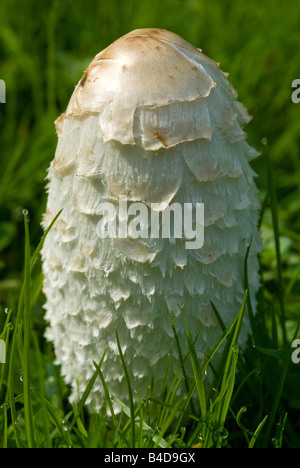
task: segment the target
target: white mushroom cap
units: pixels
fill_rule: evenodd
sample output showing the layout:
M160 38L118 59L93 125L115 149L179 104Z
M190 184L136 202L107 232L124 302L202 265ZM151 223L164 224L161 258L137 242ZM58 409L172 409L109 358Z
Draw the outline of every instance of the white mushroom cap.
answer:
M198 138L211 138L209 115L206 105L193 105L194 101L207 97L216 83L203 67L204 63L213 68L217 65L205 56L202 52L175 34L161 29L137 29L122 37L98 54L91 63L75 90L63 118L73 115L81 115L94 112L101 113L101 126L103 141L116 140L124 144L135 144L139 142L146 149L156 150L162 147L169 147L186 140ZM178 120L170 127L170 110L166 106L178 104L190 105L192 112L187 109L178 115ZM156 110L155 119L148 114L154 109ZM190 115L190 120L185 118Z

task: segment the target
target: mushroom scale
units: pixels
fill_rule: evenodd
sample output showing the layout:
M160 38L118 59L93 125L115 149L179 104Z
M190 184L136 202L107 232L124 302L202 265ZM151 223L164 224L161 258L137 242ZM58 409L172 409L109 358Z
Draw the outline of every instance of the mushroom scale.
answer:
M244 259L251 240L251 246L248 262L248 280L253 309L256 308L256 293L260 284L257 254L262 250L258 224L259 204L254 172L248 163L259 154L247 144L243 128L250 118L244 106L236 100L237 94L217 64L177 35L161 29L138 29L120 38L95 57L77 86L66 110L56 121L58 141L55 157L48 171L48 200L42 226L46 229L59 211L63 211L46 238L42 252L46 317L49 324L45 336L54 343L56 358L67 383L72 387L71 401L77 401L84 391L95 370L92 361L99 362L107 347L102 370L110 392L126 403L128 397L115 334L117 329L133 388L143 397L151 384L154 396L160 396L169 354L170 358L169 383L182 365L170 321L172 315L184 357L188 352L186 330L179 306L183 308L200 359L212 349L222 333L211 305L212 301L227 327L239 310L244 296ZM153 205L160 216L172 203L189 204L205 203L204 242L202 248L186 249L186 240L171 233L169 238L98 237L97 230L102 217L103 203L111 203L116 209L116 221L121 222L120 203L125 200L130 204L142 203L149 207ZM90 411L97 411L106 403L101 382L97 379L86 402ZM249 319L245 316L239 344L245 344L250 328ZM193 379L192 367L187 364L186 371L188 378ZM150 230L152 221L150 217L144 228ZM179 395L186 390L183 383L178 390Z

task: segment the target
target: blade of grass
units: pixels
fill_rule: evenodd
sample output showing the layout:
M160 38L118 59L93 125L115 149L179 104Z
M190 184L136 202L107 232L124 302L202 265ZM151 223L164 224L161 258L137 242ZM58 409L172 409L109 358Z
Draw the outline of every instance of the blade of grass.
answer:
M167 448L171 447L170 446L165 440L164 438L165 434L170 426L175 417L176 413L178 413L180 410L183 400L183 398L177 401L175 405L173 403L172 408L168 413L166 418L165 416L165 419L157 437L157 439L155 442L154 448L161 446L160 444L163 439L163 446L166 442L167 444Z
M8 434L7 427L8 422L7 415L7 410L6 403L4 403L2 407L3 409L3 435L2 448L7 448L7 438Z
M264 426L267 420L268 416L267 414L265 417L259 425L253 435L250 441L248 448L254 448L254 446L258 438L260 433Z
M102 424L103 416L98 413L91 413L90 420L88 429L88 433L87 448L90 449L104 448L108 446L108 443L106 439L106 427Z
M254 335L255 333L256 327L255 328L254 314L249 291L248 270L248 260L251 248L252 242L252 236L248 247L247 248L245 257L244 262L244 291L248 291L247 296L247 301L249 317L253 333ZM255 334L254 339L256 338Z
M246 375L244 376L237 389L236 389L231 401L231 405L233 405L236 399L247 381L251 380L251 377L259 372L259 370L260 369L256 368L254 369Z
M48 234L52 228L54 224L62 212L63 210L62 208L53 219L49 226L44 233L35 251L32 256L31 261L30 267L32 272L32 270L35 264L39 257L40 252L43 246L45 240Z
M234 386L235 380L236 368L238 357L237 348L231 358L231 370L228 376L227 382L221 390L220 399L221 403L220 408L220 414L218 422L219 426L219 430L223 430L230 405L232 397ZM219 444L222 442L219 437ZM237 345L232 345L235 346Z
M283 434L285 428L287 417L287 413L285 413L283 420L278 425L277 433L276 434L275 439L274 448L282 448Z
M155 418L153 425L155 427L163 427L165 421L169 414L174 408L174 399L178 391L178 389L182 382L184 378L182 377L179 379L174 379L170 389L167 396L163 400L163 398L158 399L153 397L148 397L148 400L156 404L161 408L163 408L163 412L159 414L161 415L160 419ZM183 409L181 407L178 411L179 413L188 415L190 414ZM183 403L186 403L185 398Z
M268 152L266 152L267 170L268 186L273 227L275 245L277 265L278 286L277 288L280 307L281 312L280 317L280 321L283 335L283 339L285 344L287 343L287 339L285 323L285 315L283 279L282 270L282 266L280 244L280 235L279 228L278 211L277 198L275 182L273 170L270 157Z
M34 396L36 400L41 406L45 408L51 420L54 424L56 429L63 440L68 444L70 443L70 439L67 437L67 433L63 428L63 423L64 419L61 410L52 405L46 398L44 398L36 388L33 388L33 390Z
M206 398L204 384L202 378L202 374L199 362L189 327L185 316L182 309L179 307L184 319L187 333L188 344L192 365L195 381L197 391L198 395L201 413L201 419L205 419L207 407L206 409Z
M135 448L135 414L134 409L133 394L130 380L126 364L120 343L118 334L117 329L115 332L116 336L117 344L123 369L125 377L130 405L131 430L131 441L132 443L131 448Z
M31 282L30 259L30 245L28 213L24 211L25 241L25 267L24 290L24 336L23 359L23 381L24 403L24 408L25 426L28 448L32 448L35 446L33 417L32 408L30 382L30 374L29 370L30 356L31 328Z
M169 372L170 364L170 356L168 353L167 358L167 362L165 375L160 395L160 399L161 401L165 401L166 397L167 385L167 381ZM163 406L159 405L157 410L156 412L156 416L154 424L154 427L161 427L161 422L163 419L165 410Z
M101 380L105 395L108 405L111 415L113 426L115 429L117 426L117 422L114 411L110 394L104 377L102 372L100 368L94 360L93 362L94 366L96 369L98 376L99 374L100 380Z
M144 423L144 419L143 402L137 390L136 392L135 392L139 401L139 410L137 413L137 417L138 417L140 421L139 428L139 432L137 440L137 448L142 448L144 444L143 445L144 435L143 429Z
M222 378L220 392L213 405L213 411L211 410L209 417L211 423L207 429L207 435L205 439L205 446L210 447L214 445L218 447L222 447L224 427L226 419L229 409L234 387L237 362L238 360L238 349L237 345L247 301L248 291L245 291L243 302L237 317L236 323L231 335L230 345L227 351L227 355L224 367L222 371ZM216 429L217 427L217 438L215 437Z
M73 405L73 409L74 419L76 422L77 427L80 434L85 439L84 442L86 442L88 438L88 434L85 428L81 418L80 414L76 405L74 403ZM71 426L69 426L70 431L71 430ZM81 438L82 440L82 437Z
M248 295L248 291L246 290L244 295L243 302L238 315L237 318L237 322L233 332L233 335L230 348L229 347L229 351L223 374L223 381L225 382L227 378L231 364L231 360L234 350L234 346L236 346L238 341L239 334L241 329L242 322L245 311L245 308L247 300Z
M217 351L220 347L233 331L239 319L239 314L237 314L232 321L223 334L214 346L204 362L201 367L201 372L203 373L206 369L208 365ZM227 350L224 349L224 354L226 359L227 354ZM229 341L228 346L229 347L230 346L230 342Z
M77 409L79 413L81 413L88 397L97 378L98 374L98 370L96 370L90 381L87 386L77 406ZM104 360L107 350L107 348L106 348L101 359L99 364L96 366L100 369Z
M183 356L180 344L180 341L177 332L173 318L172 316L171 319L171 325L174 335L175 338L180 360L181 368L183 374L185 386L186 386L186 391L188 395L190 391L189 384L185 368ZM191 398L190 403L191 409L194 414L195 412L194 404Z
M8 367L8 399L10 403L10 409L14 432L16 444L18 448L21 448L22 446L16 424L17 416L14 394L14 376L15 354L19 329L20 322L24 305L24 300L25 282L24 280L21 290L18 304L18 308L16 316L14 323L14 331L12 339L9 362ZM30 274L32 270L38 257L46 237L57 219L63 210L61 210L55 217L44 234L38 246L31 259L30 264ZM27 271L27 277L29 276ZM25 217L24 220L25 223Z
M291 361L292 348L293 347L289 346L289 351L285 358L284 363L276 390L268 422L266 434L266 438L267 442L270 438L270 435L272 430L276 414L280 403L281 397L289 366ZM299 331L300 325L300 321L294 333L293 341L297 336Z
M210 301L212 308L215 314L221 329L223 332L224 334L226 331L226 327L223 321L221 316L212 301Z
M250 443L249 434L251 435L249 429L245 427L241 420L242 419L242 415L247 411L247 407L243 406L239 409L239 410L237 415L234 414L232 410L232 413L233 415L236 420L238 426L241 430L245 438L247 445L249 446Z
M168 444L166 440L156 435L155 436L155 432L144 420L143 422L143 430L144 432L147 436L152 438L155 443L158 443L159 447L163 448L167 448ZM129 407L123 403L115 396L112 397L112 398L128 417L132 418L131 408L127 408ZM139 424L141 421L138 415L133 421L134 424ZM160 439L159 441L157 440Z
M271 317L271 325L272 323L271 330L271 339L272 345L274 349L277 349L278 345L278 328L277 324L275 307L273 302L272 301L270 305Z
M44 278L44 276L42 272L41 271L38 277L34 283L32 288L31 301L31 307L33 307L35 303L36 304L42 290Z
M14 331L12 339L11 350L9 362L8 379L8 397L10 404L10 409L15 439L17 448L21 448L22 446L16 424L17 419L17 415L14 394L14 376L15 354L19 324L21 312L21 306L22 302L20 298L18 310L14 325Z
M0 335L0 339L2 339L5 343L5 349L4 351L6 355L7 355L7 351L9 348L9 333L11 325L10 320L11 315L12 311L10 309L7 313L6 321L5 322L2 333ZM7 364L4 363L0 364L0 392L1 392L5 377L5 369L6 365ZM6 360L7 356L5 356Z
M82 412L86 401L98 376L98 370L96 370L93 375L88 384L80 400L77 405L73 404L73 409L63 420L67 422L73 415L73 419L69 425L69 430L72 431L76 423L80 426L79 430L84 437L88 438L88 434L86 434L85 429L82 424L80 417L80 415ZM100 361L99 365L96 364L98 369L100 369L104 360L108 348L106 348Z
M239 314L237 314L232 321L223 334L219 339L211 351L206 358L200 369L202 375L203 375L207 367L219 348L229 336L233 331L239 319ZM229 341L222 354L221 361L224 361L220 365L220 369L224 369L226 358L227 358L228 350L230 346L230 342ZM190 389L187 400L187 405L191 398L196 388L196 383L194 383ZM215 387L215 381L212 386ZM221 380L216 378L216 381Z
M46 397L45 386L45 371L42 354L40 348L37 334L33 333L32 335L34 347L36 352L38 373L39 387L41 394L44 398ZM46 411L43 407L42 420L43 418L43 433L45 437L45 443L47 448L52 448L50 433L50 427L48 416Z

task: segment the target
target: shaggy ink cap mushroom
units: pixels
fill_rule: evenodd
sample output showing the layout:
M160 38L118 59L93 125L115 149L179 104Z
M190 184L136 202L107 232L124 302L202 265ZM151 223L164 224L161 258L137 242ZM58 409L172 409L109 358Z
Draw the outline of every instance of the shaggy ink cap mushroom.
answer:
M185 326L178 304L183 308L200 359L211 351L222 333L211 303L216 307L227 327L239 311L244 297L244 260L251 239L251 247L248 257L248 282L253 311L256 307L256 292L260 284L257 254L262 249L258 227L259 205L254 173L248 162L259 154L248 145L243 127L251 119L244 106L237 101L237 94L217 64L177 35L161 29L137 29L120 38L95 57L75 89L65 113L56 122L58 141L55 157L49 169L48 201L43 223L45 230L59 211L64 209L46 238L42 251L46 318L49 324L46 335L54 344L56 357L66 381L72 388L70 400L75 401L83 394L94 373L93 361L98 362L108 349L101 369L110 392L128 404L128 396L115 333L117 329L132 385L143 398L152 382L153 397L160 397L169 355L169 384L182 366L170 319L172 315L183 357L189 353ZM130 203L155 204L155 208L162 216L173 202L179 205L205 203L205 239L202 249L187 249L185 238L114 238L110 236L99 238L97 229L104 202L116 207L115 221L123 221L120 206L125 198ZM98 411L106 402L101 382L96 380L87 402L88 409ZM240 345L245 344L250 328L249 320L246 315L240 336ZM193 368L187 360L185 371L188 379L193 380ZM178 396L185 393L185 385L178 387ZM151 217L143 228L152 228Z

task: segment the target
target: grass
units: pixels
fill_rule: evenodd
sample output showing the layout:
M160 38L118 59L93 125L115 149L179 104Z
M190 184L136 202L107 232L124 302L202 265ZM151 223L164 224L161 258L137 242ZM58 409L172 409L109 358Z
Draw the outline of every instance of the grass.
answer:
M35 290L40 281L34 281L34 271L38 264L37 259L44 240L60 213L56 217L31 257L28 213L24 209L25 245L24 278L19 299L18 311L12 331L6 333L10 325L11 312L9 312L2 336L6 334L7 364L2 364L0 393L4 399L0 415L2 438L2 447L33 448L56 448L60 447L77 448L105 447L118 448L188 448L192 447L209 448L234 447L236 442L233 430L234 424L239 428L238 446L247 448L272 446L281 447L288 416L280 407L283 390L291 360L292 347L277 349L256 346L260 366L251 370L240 356L238 339L243 317L249 303L247 290L240 310L228 328L224 327L219 312L214 308L224 333L201 365L198 358L185 315L186 333L194 376L194 384L178 402L174 403L175 392L182 379L179 371L170 388L166 387L168 366L160 400L151 399L151 394L139 397L139 405L134 405L133 390L116 330L116 339L127 386L130 404L129 408L115 396L110 394L100 367L107 349L98 365L95 361L95 373L79 403L71 407L66 401L59 401L58 388L51 399L47 391L47 378L44 366L45 357L41 351L35 331L32 326L31 319L34 304L32 297L39 298ZM94 414L88 415L84 409L84 404L98 375L101 379L111 416ZM246 428L241 420L248 407L236 403L250 391L251 403L261 407L260 411L263 417L253 429ZM264 385L272 359L272 372L279 376L268 410L262 396L258 398L257 387ZM215 353L225 344L219 368L215 371L215 380L210 388L206 388L203 379ZM21 389L17 391L15 383L16 375L21 380ZM112 401L121 409L119 416L114 413ZM61 378L56 374L56 386L64 386ZM239 368L239 381L236 385L237 368ZM175 340L178 334L172 322ZM33 374L33 359L36 366L36 375ZM182 376L186 359L182 359ZM195 400L200 410L195 412ZM181 357L182 352L177 339ZM293 338L297 336L297 328Z
M34 0L4 2L0 0L0 78L6 81L8 102L0 107L0 338L6 342L6 363L0 363L0 447L83 447L155 447L300 448L300 366L291 361L291 343L297 335L300 311L300 160L299 155L300 107L291 102L291 84L299 72L296 58L300 45L298 30L299 4L293 1L284 3L270 0L246 2L188 0L140 1L135 0L85 1L77 0L77 9L70 0L44 2L37 11ZM259 176L257 180L262 204L261 225L264 249L260 257L262 284L259 294L257 315L252 316L247 283L247 257L245 261L245 296L243 306L227 330L222 321L222 311L214 310L223 334L219 342L214 344L204 363L199 363L186 319L186 336L189 346L189 356L194 372L194 385L190 387L185 379L185 359L180 350L181 368L170 387L166 386L168 369L159 400L150 395L138 395L138 404L133 404L135 391L129 379L124 358L119 350L131 405L127 406L109 393L101 367L101 357L94 363L95 373L79 403L71 406L68 401L69 392L56 365L52 347L44 338L42 278L39 254L43 241L40 220L45 207L44 179L56 145L53 121L65 108L74 86L93 56L119 36L136 27L158 26L177 32L220 63L222 70L231 72L229 78L254 118L247 129L250 143L263 153L252 165ZM111 413L87 414L84 404L96 378L101 378ZM221 345L225 349L211 389L203 385L203 377L213 355ZM250 313L252 330L247 346L241 350L238 345L239 324L244 313ZM178 385L185 385L185 395L178 403L174 397ZM174 339L178 342L176 329L173 324ZM115 406L120 407L120 413L114 414Z

